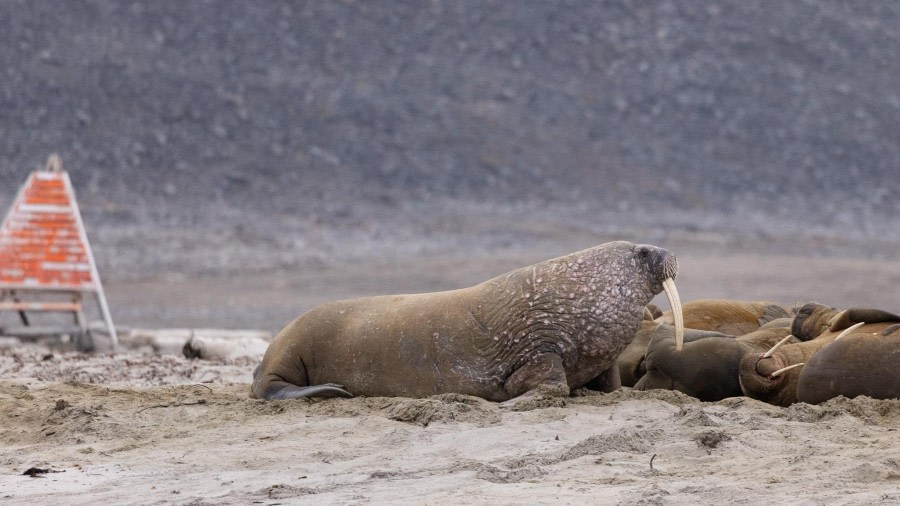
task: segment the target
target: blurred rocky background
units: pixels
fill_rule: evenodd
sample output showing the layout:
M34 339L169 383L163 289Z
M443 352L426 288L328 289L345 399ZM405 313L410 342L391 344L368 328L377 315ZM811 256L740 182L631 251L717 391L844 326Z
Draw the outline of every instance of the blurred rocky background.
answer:
M292 273L388 264L403 278L405 259L456 258L462 263L426 268L467 271L466 259L480 258L481 271L458 279L459 287L517 265L617 238L678 248L681 257L693 252L897 260L900 207L900 3L885 2L803 1L782 2L580 1L64 1L5 0L0 6L0 202L4 213L27 174L57 151L71 175L102 276L119 293L110 302L125 318L147 323L146 306L130 287L156 280L282 278ZM208 309L189 321L257 322ZM448 288L437 282L395 286L399 289ZM373 282L372 293L395 287Z

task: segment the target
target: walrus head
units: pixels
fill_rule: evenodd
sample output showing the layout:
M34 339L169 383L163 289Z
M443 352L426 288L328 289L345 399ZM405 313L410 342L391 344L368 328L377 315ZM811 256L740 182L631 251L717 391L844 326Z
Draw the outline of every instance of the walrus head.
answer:
M667 250L650 245L635 245L633 250L636 262L643 270L653 293L659 293L661 287L665 292L671 307L675 323L675 330L676 350L680 351L683 347L684 337L684 322L681 301L674 282L678 269L678 264L676 256Z
M791 333L798 339L802 341L808 341L818 336L829 329L829 322L840 312L838 309L815 302L809 302L798 309L791 326Z
M675 329L676 351L682 351L684 338L684 322L682 305L674 282L678 269L678 264L676 256L664 249L646 245L639 245L635 248L637 256L645 263L650 278L658 281L665 292L670 304L675 322Z

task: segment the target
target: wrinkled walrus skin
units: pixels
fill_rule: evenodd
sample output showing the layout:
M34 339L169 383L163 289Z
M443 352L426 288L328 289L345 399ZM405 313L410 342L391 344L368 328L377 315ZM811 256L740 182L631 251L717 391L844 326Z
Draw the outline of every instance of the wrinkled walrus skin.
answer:
M676 256L658 247L617 241L521 268L469 288L425 294L378 296L323 304L295 319L274 338L255 373L250 397L270 399L347 395L420 397L444 393L460 393L505 402L532 391L562 395L593 381L604 382L619 355L635 335L644 314L644 307L662 288L663 281L677 274Z

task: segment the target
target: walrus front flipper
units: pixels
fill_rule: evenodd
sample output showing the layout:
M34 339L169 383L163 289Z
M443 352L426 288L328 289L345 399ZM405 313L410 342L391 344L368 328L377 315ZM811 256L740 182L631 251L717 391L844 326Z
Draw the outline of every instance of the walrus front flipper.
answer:
M512 409L516 410L521 406L527 405L530 400L545 397L567 397L570 392L566 379L565 372L560 355L547 353L535 357L518 368L505 382L504 389L512 398L499 404L501 408Z
M327 384L307 386L299 386L282 381L273 381L269 383L268 388L263 397L264 399L269 400L294 399L310 397L320 397L324 398L339 397L351 398L353 395L343 389L342 385L332 384Z
M851 308L841 312L834 317L829 322L831 332L838 332L860 322L871 323L896 322L900 322L900 316L883 310L870 308Z

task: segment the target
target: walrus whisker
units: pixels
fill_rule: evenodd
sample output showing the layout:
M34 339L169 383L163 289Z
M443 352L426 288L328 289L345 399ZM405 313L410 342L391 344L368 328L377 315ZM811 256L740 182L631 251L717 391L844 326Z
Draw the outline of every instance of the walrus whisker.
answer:
M789 335L774 345L773 347L763 354L761 358L770 358L775 352L779 348L783 345L794 336L793 335Z
M769 375L770 378L774 378L779 376L788 370L803 366L806 363L798 363L783 368L775 371Z
M663 287L670 304L675 322L675 329L676 351L681 351L683 347L684 337L684 320L682 307L679 295L673 279L669 277L663 281Z
M865 322L859 322L849 327L839 334L835 339L836 342L838 340L850 333L857 328L865 324Z

